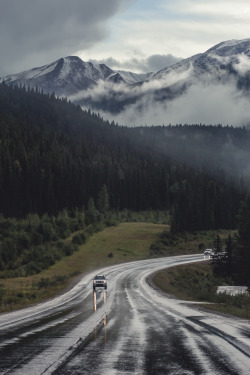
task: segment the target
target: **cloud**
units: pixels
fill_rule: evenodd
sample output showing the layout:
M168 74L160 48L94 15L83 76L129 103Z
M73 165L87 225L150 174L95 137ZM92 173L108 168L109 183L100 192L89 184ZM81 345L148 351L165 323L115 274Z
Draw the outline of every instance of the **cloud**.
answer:
M106 81L100 80L94 85L73 95L69 96L69 99L74 102L85 103L92 103L90 106L94 109L98 109L100 103L110 103L111 113L122 111L127 102L131 103L136 102L134 110L135 112L135 117L138 112L138 108L147 112L147 107L149 106L148 101L152 101L158 93L161 97L161 90L171 88L171 92L174 93L179 90L179 82L185 81L192 74L193 68L192 63L187 69L178 72L174 70L164 74L164 72L160 72L156 77L145 81L141 84L129 85L123 82L119 83L114 83L111 81Z
M236 82L232 81L225 84L216 84L206 85L198 84L191 87L186 94L170 104L165 114L171 123L186 123L197 124L201 123L208 124L216 124L240 126L245 125L249 125L250 111L248 103L249 99L242 95L236 88Z
M246 73L250 71L250 60L249 56L244 55L246 54L241 54L239 57L239 61L233 65L235 69L238 73L238 74L242 76L246 75Z
M174 57L174 56L170 54L164 55L155 54L155 55L150 56L146 61L150 71L158 71L166 67L176 63L182 60L182 58Z
M120 17L119 22L116 23L112 39L108 47L104 46L99 47L98 52L101 57L115 56L121 60L125 61L128 56L135 57L139 53L145 56L169 53L175 56L179 56L186 58L198 53L204 52L214 45L226 40L235 39L245 39L249 34L250 6L248 0L239 0L236 7L232 0L222 0L219 2L215 0L199 2L196 0L160 0L156 2L152 2L152 7L151 11L148 10L143 0L141 0L141 8L137 9L137 13L132 14L132 7L129 16L125 18ZM244 14L244 19L239 18Z
M250 18L250 6L248 0L237 0L237 7L235 7L235 0L220 0L220 2L214 0L199 2L195 0L177 0L174 2L167 0L162 4L162 8L168 11L170 11L174 14L181 13L186 16L190 17L190 15L197 16L200 18L203 17L203 19L219 18L223 18L227 17L235 19L243 19Z
M122 61L116 60L115 58L111 57L101 60L102 61L90 60L96 63L104 63L112 69L117 70L122 70L136 72L140 73L157 72L165 68L182 60L182 58L176 57L170 54L162 55L156 54L150 56L146 58L133 58L128 60Z
M111 121L113 120L121 125L134 126L146 125L179 124L209 124L214 125L219 124L232 126L250 126L250 116L249 99L241 94L236 87L236 83L233 79L226 84L218 83L195 83L183 94L177 98L169 101L155 101L154 93L154 89L165 87L163 82L157 86L154 81L150 87L150 84L135 89L134 96L138 95L136 103L127 105L122 112L116 115L106 112L100 112L103 117ZM132 94L130 88L130 95Z
M109 33L108 22L112 17L121 11L136 0L109 0L105 1L105 6L100 6L100 0L44 0L40 1L36 0L11 0L11 1L1 1L0 24L0 46L1 52L0 59L1 75L5 75L9 73L19 72L25 68L29 69L35 66L39 66L60 57L68 55L75 51L87 48L105 39Z

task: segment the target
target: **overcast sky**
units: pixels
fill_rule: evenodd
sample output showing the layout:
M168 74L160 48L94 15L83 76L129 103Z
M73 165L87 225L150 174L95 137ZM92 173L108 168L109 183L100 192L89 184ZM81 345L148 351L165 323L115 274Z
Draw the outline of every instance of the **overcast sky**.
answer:
M206 0L202 1L194 0L69 0L0 0L0 76L18 72L52 62L58 58L76 54L85 61L94 60L107 62L111 68L139 71L156 71L176 61L176 58L186 58L206 50L219 42L231 39L244 39L250 37L250 0Z

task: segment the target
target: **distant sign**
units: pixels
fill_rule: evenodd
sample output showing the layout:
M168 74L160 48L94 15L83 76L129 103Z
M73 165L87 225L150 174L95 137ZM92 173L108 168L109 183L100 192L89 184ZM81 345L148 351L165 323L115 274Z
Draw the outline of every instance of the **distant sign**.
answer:
M229 295L234 296L240 294L248 294L248 290L247 286L218 286L216 294L225 293Z

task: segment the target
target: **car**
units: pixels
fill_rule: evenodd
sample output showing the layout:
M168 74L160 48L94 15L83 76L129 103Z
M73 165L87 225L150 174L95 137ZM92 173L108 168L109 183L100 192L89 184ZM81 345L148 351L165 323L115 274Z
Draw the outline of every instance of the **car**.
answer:
M107 280L105 276L103 275L96 275L93 280L93 290L95 290L98 286L98 288L101 287L105 289L106 291L107 287Z
M204 252L204 257L207 256L209 256L210 257L213 253L212 249L206 249Z

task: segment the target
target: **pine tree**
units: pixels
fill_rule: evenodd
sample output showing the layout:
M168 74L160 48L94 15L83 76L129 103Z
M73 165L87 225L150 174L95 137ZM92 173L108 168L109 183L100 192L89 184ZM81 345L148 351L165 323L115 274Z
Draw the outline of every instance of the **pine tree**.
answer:
M88 203L88 207L85 216L85 221L87 225L91 224L95 224L97 221L97 211L95 206L94 199L91 197L90 196Z
M218 276L222 276L224 273L224 268L225 270L224 263L224 259L222 255L221 256L222 250L222 241L219 235L217 235L215 240L214 243L214 253L215 253L214 257L212 261L213 272Z
M238 219L238 244L237 251L235 255L236 271L236 276L239 282L243 283L249 287L250 287L250 271L249 273L250 267L250 195L248 195L245 200L241 205L239 212Z
M103 185L103 186L100 191L98 195L97 206L98 209L101 214L106 214L109 208L109 198L106 185Z
M233 241L231 236L230 233L226 241L226 243L225 254L226 252L225 261L225 274L230 277L234 276L233 275Z
M216 254L217 252L217 254L222 252L223 248L222 241L219 235L217 235L215 240L214 243L214 248Z

